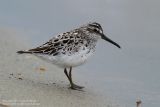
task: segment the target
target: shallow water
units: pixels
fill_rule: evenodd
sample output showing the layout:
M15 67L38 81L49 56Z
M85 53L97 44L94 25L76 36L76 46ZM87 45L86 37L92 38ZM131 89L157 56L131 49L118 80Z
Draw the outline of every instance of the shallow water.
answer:
M160 1L156 0L143 0L139 1L131 0L103 0L99 1L85 0L77 1L73 0L65 1L44 1L38 0L33 2L32 0L22 1L15 0L9 2L4 0L0 5L0 18L1 28L12 29L23 34L22 36L28 37L30 41L34 47L42 43L50 38L54 35L71 29L87 22L94 21L101 23L107 35L112 39L117 42L121 45L122 49L119 49L112 45L104 41L100 41L97 47L97 51L87 64L78 68L76 73L80 75L80 77L89 82L88 85L92 86L97 92L101 92L105 95L109 95L129 107L135 107L135 103L137 99L141 99L144 107L156 107L160 106L160 78L159 80L160 74L160 47L159 49L160 41L159 33L160 29L160 16L159 9Z

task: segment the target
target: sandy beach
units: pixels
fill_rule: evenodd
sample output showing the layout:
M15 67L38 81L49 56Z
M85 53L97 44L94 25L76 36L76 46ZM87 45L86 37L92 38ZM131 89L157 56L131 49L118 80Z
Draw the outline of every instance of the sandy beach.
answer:
M92 88L88 86L87 85L86 81L83 81L83 83L86 87L84 91L80 91L72 90L68 89L68 84L69 84L63 72L63 69L58 68L55 66L46 62L41 60L34 56L24 55L17 55L16 52L18 50L23 49L28 47L26 42L25 39L19 39L16 32L12 31L9 31L5 29L0 29L0 47L1 45L0 52L0 103L0 107L15 107L20 106L24 107L25 106L34 107L38 106L39 107L119 107L119 105L117 104L109 98L103 96L92 90ZM82 82L80 79L79 83L81 83Z
M81 107L136 107L137 102L142 102L138 105L142 107L160 107L160 51L160 20L160 0L143 0L139 1L131 0L71 0L67 1L55 0L1 0L0 5L0 84L0 107ZM73 68L73 81L77 84L85 87L82 92L68 89L69 83L62 69L59 68L34 56L28 55L19 55L15 52L19 50L33 48L42 44L55 36L79 27L90 22L96 22L101 24L104 34L122 47L120 50L111 44L103 40L99 40L97 44L95 54L87 62L87 63L81 66Z

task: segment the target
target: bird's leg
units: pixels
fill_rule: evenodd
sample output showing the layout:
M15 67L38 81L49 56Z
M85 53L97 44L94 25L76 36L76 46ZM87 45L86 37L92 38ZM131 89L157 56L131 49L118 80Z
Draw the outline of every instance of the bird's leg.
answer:
M71 87L69 88L74 89L76 89L74 90L85 88L81 86L79 86L73 83L72 78L72 67L70 67L69 73L68 77L69 75Z
M72 67L70 67L69 74L68 73L66 68L65 67L64 72L68 79L70 83L71 87L69 88L76 90L84 88L85 87L79 86L73 83L72 79L72 75L71 70L72 72Z
M68 79L71 84L71 82L70 78L67 72L67 69L65 67L64 72Z

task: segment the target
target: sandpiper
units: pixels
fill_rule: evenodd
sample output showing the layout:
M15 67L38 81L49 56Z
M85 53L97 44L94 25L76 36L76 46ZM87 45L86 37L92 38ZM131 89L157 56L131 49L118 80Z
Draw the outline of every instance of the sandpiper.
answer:
M52 63L64 69L64 72L68 79L70 83L70 88L75 90L79 90L85 87L75 85L72 79L72 67L75 67L84 64L88 59L95 51L95 49L97 42L99 39L103 39L111 43L119 48L121 48L118 44L107 37L106 37L100 24L96 22L92 22L75 29L71 30L71 31L60 34L54 37L47 42L43 44L38 47L32 49L19 51L17 53L21 54L25 53L28 54L32 54Z

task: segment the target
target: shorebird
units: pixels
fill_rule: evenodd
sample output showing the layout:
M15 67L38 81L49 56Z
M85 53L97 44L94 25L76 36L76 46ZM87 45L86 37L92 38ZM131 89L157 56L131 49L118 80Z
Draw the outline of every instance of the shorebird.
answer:
M118 44L107 37L103 32L103 30L100 24L96 22L91 22L93 23L88 23L79 27L68 32L63 33L56 36L51 39L38 47L32 49L19 51L16 53L22 54L26 53L27 54L32 54L39 57L44 60L48 61L64 69L64 72L68 79L70 83L70 88L75 90L79 90L85 87L75 85L72 79L72 67L75 67L84 64L88 59L95 51L96 45L99 39L103 39L118 47L118 48L122 48Z

